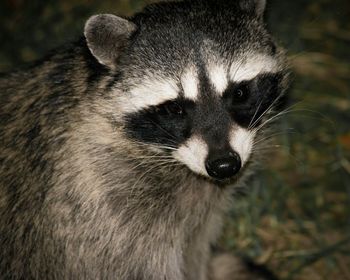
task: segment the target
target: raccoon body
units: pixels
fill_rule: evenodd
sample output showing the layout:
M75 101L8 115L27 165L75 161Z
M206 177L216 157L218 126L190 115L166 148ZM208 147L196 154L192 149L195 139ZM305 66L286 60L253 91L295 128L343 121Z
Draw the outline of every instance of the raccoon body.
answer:
M153 4L129 19L108 15L93 16L86 22L84 38L56 52L27 69L2 76L0 82L0 279L200 279L240 279L237 270L228 269L226 274L211 268L210 246L219 237L223 213L228 209L234 189L242 183L254 158L254 151L267 119L275 114L287 84L287 74L284 53L274 43L263 24L264 1L198 1L194 0Z

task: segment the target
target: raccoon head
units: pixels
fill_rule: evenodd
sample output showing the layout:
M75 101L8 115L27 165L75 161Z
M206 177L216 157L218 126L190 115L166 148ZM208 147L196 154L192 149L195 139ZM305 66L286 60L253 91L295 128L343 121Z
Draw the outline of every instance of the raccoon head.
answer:
M111 15L100 15L90 18L85 27L85 36L91 52L100 63L110 68L115 74L111 85L115 107L115 118L121 121L127 139L141 144L144 149L156 153L169 156L186 166L195 173L215 180L224 181L237 177L244 166L248 163L256 144L255 141L267 119L276 114L287 83L287 74L284 53L275 43L265 28L263 20L265 1L259 0L216 1L212 0L200 1L188 1L168 2L150 5L130 19L124 19Z

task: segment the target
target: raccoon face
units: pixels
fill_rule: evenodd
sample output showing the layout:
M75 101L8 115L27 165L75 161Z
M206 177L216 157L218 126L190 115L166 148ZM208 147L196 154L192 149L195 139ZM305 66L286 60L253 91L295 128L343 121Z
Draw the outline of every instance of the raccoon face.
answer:
M276 113L276 109L280 102L286 85L286 74L283 54L275 45L263 26L262 15L266 1L235 1L231 2L206 0L208 1L187 1L152 5L129 21L109 15L96 16L89 20L85 29L85 35L91 51L100 62L115 70L118 74L113 87L123 93L116 96L116 109L123 122L126 135L130 140L145 144L146 149L170 155L196 173L217 180L227 180L236 177L249 160L255 145L254 140L261 131L261 126L267 118Z

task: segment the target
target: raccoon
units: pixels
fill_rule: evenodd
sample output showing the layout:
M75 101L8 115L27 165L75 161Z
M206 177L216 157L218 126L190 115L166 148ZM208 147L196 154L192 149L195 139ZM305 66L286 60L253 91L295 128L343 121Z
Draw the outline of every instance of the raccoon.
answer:
M263 19L265 0L216 1L212 0L185 0L152 4L128 19L109 14L96 15L87 20L82 38L63 48L58 49L42 60L24 69L0 77L0 279L111 279L146 280L270 279L248 270L241 276L244 265L229 255L213 256L210 249L220 234L223 216L230 206L235 189L242 185L254 162L266 128L279 111L288 83L288 70L284 50L276 44L266 29Z

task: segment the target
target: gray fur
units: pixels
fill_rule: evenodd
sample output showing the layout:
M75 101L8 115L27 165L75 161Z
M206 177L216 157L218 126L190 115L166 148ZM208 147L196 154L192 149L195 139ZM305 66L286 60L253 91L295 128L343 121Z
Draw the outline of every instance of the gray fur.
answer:
M241 12L234 3L233 14L228 13L226 4L222 0L223 10L208 10L213 3L199 1L171 3L152 6L128 21L108 15L94 17L87 22L85 29L85 39L58 50L42 61L24 70L0 77L0 279L96 279L199 280L232 279L216 277L236 262L213 262L224 267L212 269L210 247L219 237L224 212L229 208L234 188L226 186L218 187L217 183L195 174L184 165L165 160L165 154L152 146L130 138L124 129L123 106L128 91L132 86L141 84L148 77L176 77L188 63L197 59L200 51L204 60L213 54L232 62L237 56L247 50L268 51L270 37L255 15L241 15L240 29L225 24L226 17L237 17ZM275 57L284 69L284 53L279 48ZM236 187L244 183L242 176L233 182Z
M86 23L84 32L89 48L91 52L96 58L99 62L105 65L110 66L114 66L115 63L120 52L125 46L131 34L135 31L136 27L134 24L127 20L113 15L107 14L92 16Z

